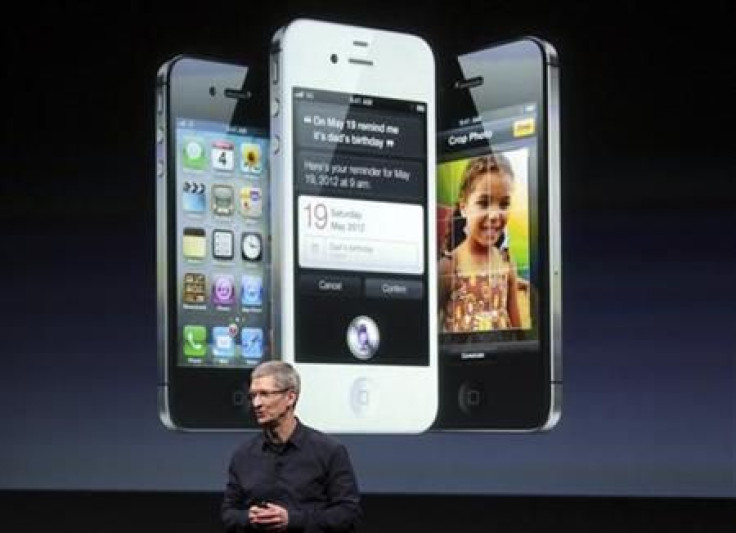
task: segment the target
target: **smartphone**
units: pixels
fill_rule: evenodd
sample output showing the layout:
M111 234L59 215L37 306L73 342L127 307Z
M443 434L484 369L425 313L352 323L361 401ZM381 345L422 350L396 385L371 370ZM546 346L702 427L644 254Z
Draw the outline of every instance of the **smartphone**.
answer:
M273 208L275 300L281 304L274 318L274 343L281 358L295 365L304 383L297 408L302 420L324 431L339 433L414 433L426 430L435 418L437 403L436 300L435 261L435 69L433 52L423 39L408 34L304 19L300 19L279 30L272 39L271 71L273 167L274 171Z
M177 56L159 67L156 90L158 342L159 362L159 416L166 428L185 430L233 430L254 427L246 395L252 367L270 356L270 203L267 66L260 69L201 57Z
M558 59L553 45L537 38L525 37L460 55L447 57L441 62L437 146L437 245L440 405L433 429L460 430L536 431L552 429L560 417L562 385L561 364L561 271Z

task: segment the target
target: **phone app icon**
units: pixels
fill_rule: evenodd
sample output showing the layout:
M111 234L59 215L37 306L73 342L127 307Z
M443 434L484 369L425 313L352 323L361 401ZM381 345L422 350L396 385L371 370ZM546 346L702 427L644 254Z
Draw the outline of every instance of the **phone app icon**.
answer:
M203 259L206 254L206 241L205 230L201 228L185 227L183 231L183 238L182 249L184 257L188 259Z
M182 149L182 163L184 168L192 170L203 170L206 166L205 144L203 138L194 137L184 138Z
M186 304L200 305L206 303L206 278L205 274L188 272L184 274L183 287L183 303Z
M207 348L206 339L206 329L204 326L196 325L185 325L183 332L183 350L185 356L194 357L205 357Z
M234 192L233 187L226 185L214 185L212 191L212 210L215 215L226 216L231 216L234 210Z
M214 170L225 171L233 171L234 167L234 145L232 142L225 140L217 140L212 143L211 154L212 167Z
M262 206L263 200L261 188L257 187L246 186L240 189L240 206L241 214L246 217L256 218L262 216Z
M213 230L213 257L217 259L225 260L234 258L234 235L232 231L226 230Z
M213 348L213 355L219 357L233 357L235 354L235 341L230 332L230 328L226 326L217 326L212 328Z
M184 212L193 213L204 213L206 209L206 187L202 182L189 181L185 181L183 185L182 206Z
M242 356L247 359L249 363L257 363L263 356L263 330L260 328L251 328L247 327L242 330L241 336L242 348Z
M243 275L241 279L241 304L245 306L261 306L263 302L263 281L261 275Z
M263 171L262 163L261 146L257 143L243 143L241 146L241 171L248 174L258 175Z
M212 286L212 300L215 305L230 305L234 303L235 299L235 285L234 276L227 274L216 274L214 278Z

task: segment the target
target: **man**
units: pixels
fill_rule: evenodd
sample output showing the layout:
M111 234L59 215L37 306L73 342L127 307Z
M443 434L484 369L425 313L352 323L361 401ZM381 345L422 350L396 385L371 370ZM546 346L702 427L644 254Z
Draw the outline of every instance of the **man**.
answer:
M252 373L249 395L254 416L263 431L245 442L235 451L231 459L222 508L222 519L228 532L261 531L347 532L354 531L362 514L357 483L346 448L333 438L301 423L295 415L295 408L300 392L300 378L291 364L278 361L268 361L257 366Z

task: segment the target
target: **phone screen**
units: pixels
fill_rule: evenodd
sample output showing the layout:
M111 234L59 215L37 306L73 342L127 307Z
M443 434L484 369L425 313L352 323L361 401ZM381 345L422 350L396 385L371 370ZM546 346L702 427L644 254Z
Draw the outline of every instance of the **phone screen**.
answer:
M294 262L296 361L311 363L429 365L427 270L427 184L426 103L297 87L293 89L294 209L298 211L294 219L296 240Z
M538 349L539 331L538 291L539 287L538 242L538 224L533 207L536 203L538 176L538 143L535 131L539 116L536 102L524 102L513 106L486 110L456 119L456 127L442 132L439 138L441 148L437 172L437 224L440 277L439 327L445 356L474 359L481 356L476 352L519 351Z
M252 367L271 356L271 331L270 174L267 95L264 72L248 66L180 54L160 66L157 83L157 229L159 380L159 416L169 429L210 430L254 427L245 392Z
M269 218L268 141L266 132L261 129L177 116L175 133L177 266L178 350L177 364L181 367L235 368L253 367L267 356L269 313L269 259L267 222Z
M458 56L444 68L438 139L437 192L438 308L441 404L438 426L453 428L521 429L542 426L550 408L553 342L550 335L551 281L548 135L545 59L540 46L531 40L521 40Z

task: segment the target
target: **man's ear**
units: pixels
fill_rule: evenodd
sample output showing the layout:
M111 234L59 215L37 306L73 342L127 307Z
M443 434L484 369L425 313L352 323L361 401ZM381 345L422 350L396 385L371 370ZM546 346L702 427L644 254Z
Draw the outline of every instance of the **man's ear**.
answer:
M289 406L295 406L296 402L298 398L297 393L293 390L289 390L287 393L287 397L289 401Z

